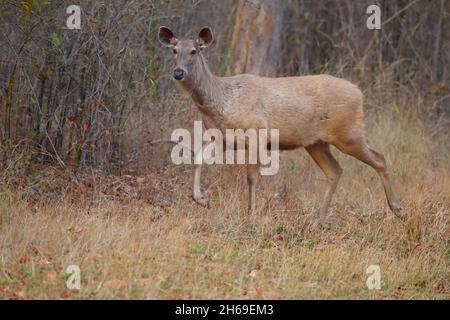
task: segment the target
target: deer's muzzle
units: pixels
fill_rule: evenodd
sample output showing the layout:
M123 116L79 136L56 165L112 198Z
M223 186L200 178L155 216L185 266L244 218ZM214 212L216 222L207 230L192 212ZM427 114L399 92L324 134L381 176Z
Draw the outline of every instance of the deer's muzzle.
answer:
M186 74L184 70L180 68L176 68L178 69L175 69L173 75L176 80L180 80L184 79L185 75Z

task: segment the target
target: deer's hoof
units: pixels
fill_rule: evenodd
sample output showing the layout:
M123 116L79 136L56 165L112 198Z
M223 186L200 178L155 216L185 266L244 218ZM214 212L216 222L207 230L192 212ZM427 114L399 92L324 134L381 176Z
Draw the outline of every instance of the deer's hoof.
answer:
M312 224L313 228L317 229L321 231L326 231L331 229L331 225L324 220L321 219L316 221Z
M330 230L336 223L336 218L334 214L329 214L331 215L321 216L313 223L313 227L323 230Z
M201 196L195 197L195 196L193 197L195 202L196 202L200 205L204 207L209 209L210 208L209 199L202 195Z
M394 203L390 203L392 204L389 204L390 209L394 214L397 217L403 219L405 216L403 212L402 213L402 209L398 204Z

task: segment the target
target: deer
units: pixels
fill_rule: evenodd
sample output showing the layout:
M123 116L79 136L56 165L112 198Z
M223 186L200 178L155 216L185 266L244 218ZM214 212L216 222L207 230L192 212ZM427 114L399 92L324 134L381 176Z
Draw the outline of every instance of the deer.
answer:
M161 25L158 32L159 42L164 46L172 49L174 62L173 77L190 96L200 112L205 128L215 128L222 131L226 129L271 129L275 128L279 130L279 150L288 150L304 148L325 175L327 184L318 212L318 221L324 221L327 217L328 208L336 189L343 170L331 152L330 146L333 146L341 152L351 156L373 168L377 173L382 183L389 208L396 216L400 217L401 208L396 199L388 173L385 157L380 153L370 148L366 142L364 130L363 95L358 86L344 79L325 74L284 77L265 77L249 74L241 74L224 77L215 76L210 69L202 51L213 43L213 33L210 27L206 26L201 29L196 39L177 39L169 28ZM247 165L247 181L249 190L248 209L251 213L255 208L256 187L259 175L259 164ZM201 191L201 164L194 164L193 199L202 206L209 206L209 201ZM197 157L199 153L193 150L193 156Z

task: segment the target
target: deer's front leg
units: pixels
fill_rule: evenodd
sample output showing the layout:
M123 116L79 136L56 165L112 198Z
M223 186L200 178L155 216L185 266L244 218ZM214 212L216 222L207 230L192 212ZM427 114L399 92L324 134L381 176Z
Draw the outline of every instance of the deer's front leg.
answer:
M200 150L196 150L194 154L194 173L193 194L193 199L199 204L205 207L209 207L209 201L207 197L203 195L202 191L201 190L201 183L202 157L202 153L203 151L201 147Z

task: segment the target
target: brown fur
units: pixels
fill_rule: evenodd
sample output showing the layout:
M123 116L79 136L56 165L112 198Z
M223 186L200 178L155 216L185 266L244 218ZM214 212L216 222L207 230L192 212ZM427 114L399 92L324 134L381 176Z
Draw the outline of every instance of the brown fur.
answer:
M330 152L329 145L333 145L343 152L349 154L373 167L379 174L383 183L390 208L393 212L398 213L400 209L395 200L388 176L384 157L367 146L364 136L363 113L363 96L358 87L348 81L325 74L306 76L270 78L247 74L242 74L229 77L217 77L212 74L202 54L200 44L204 45L205 41L184 39L175 42L174 49L176 50L175 61L176 68L182 68L186 74L184 79L180 81L181 86L189 93L201 113L206 128L231 129L279 129L279 142L281 149L292 149L304 147L323 171L329 182L320 210L321 217L324 217L338 182L342 170ZM249 208L254 208L254 195L257 178L257 171L254 166L249 166L248 181L250 187ZM194 199L204 204L208 203L200 190L200 167L196 167L194 187ZM195 48L196 54L190 54Z

